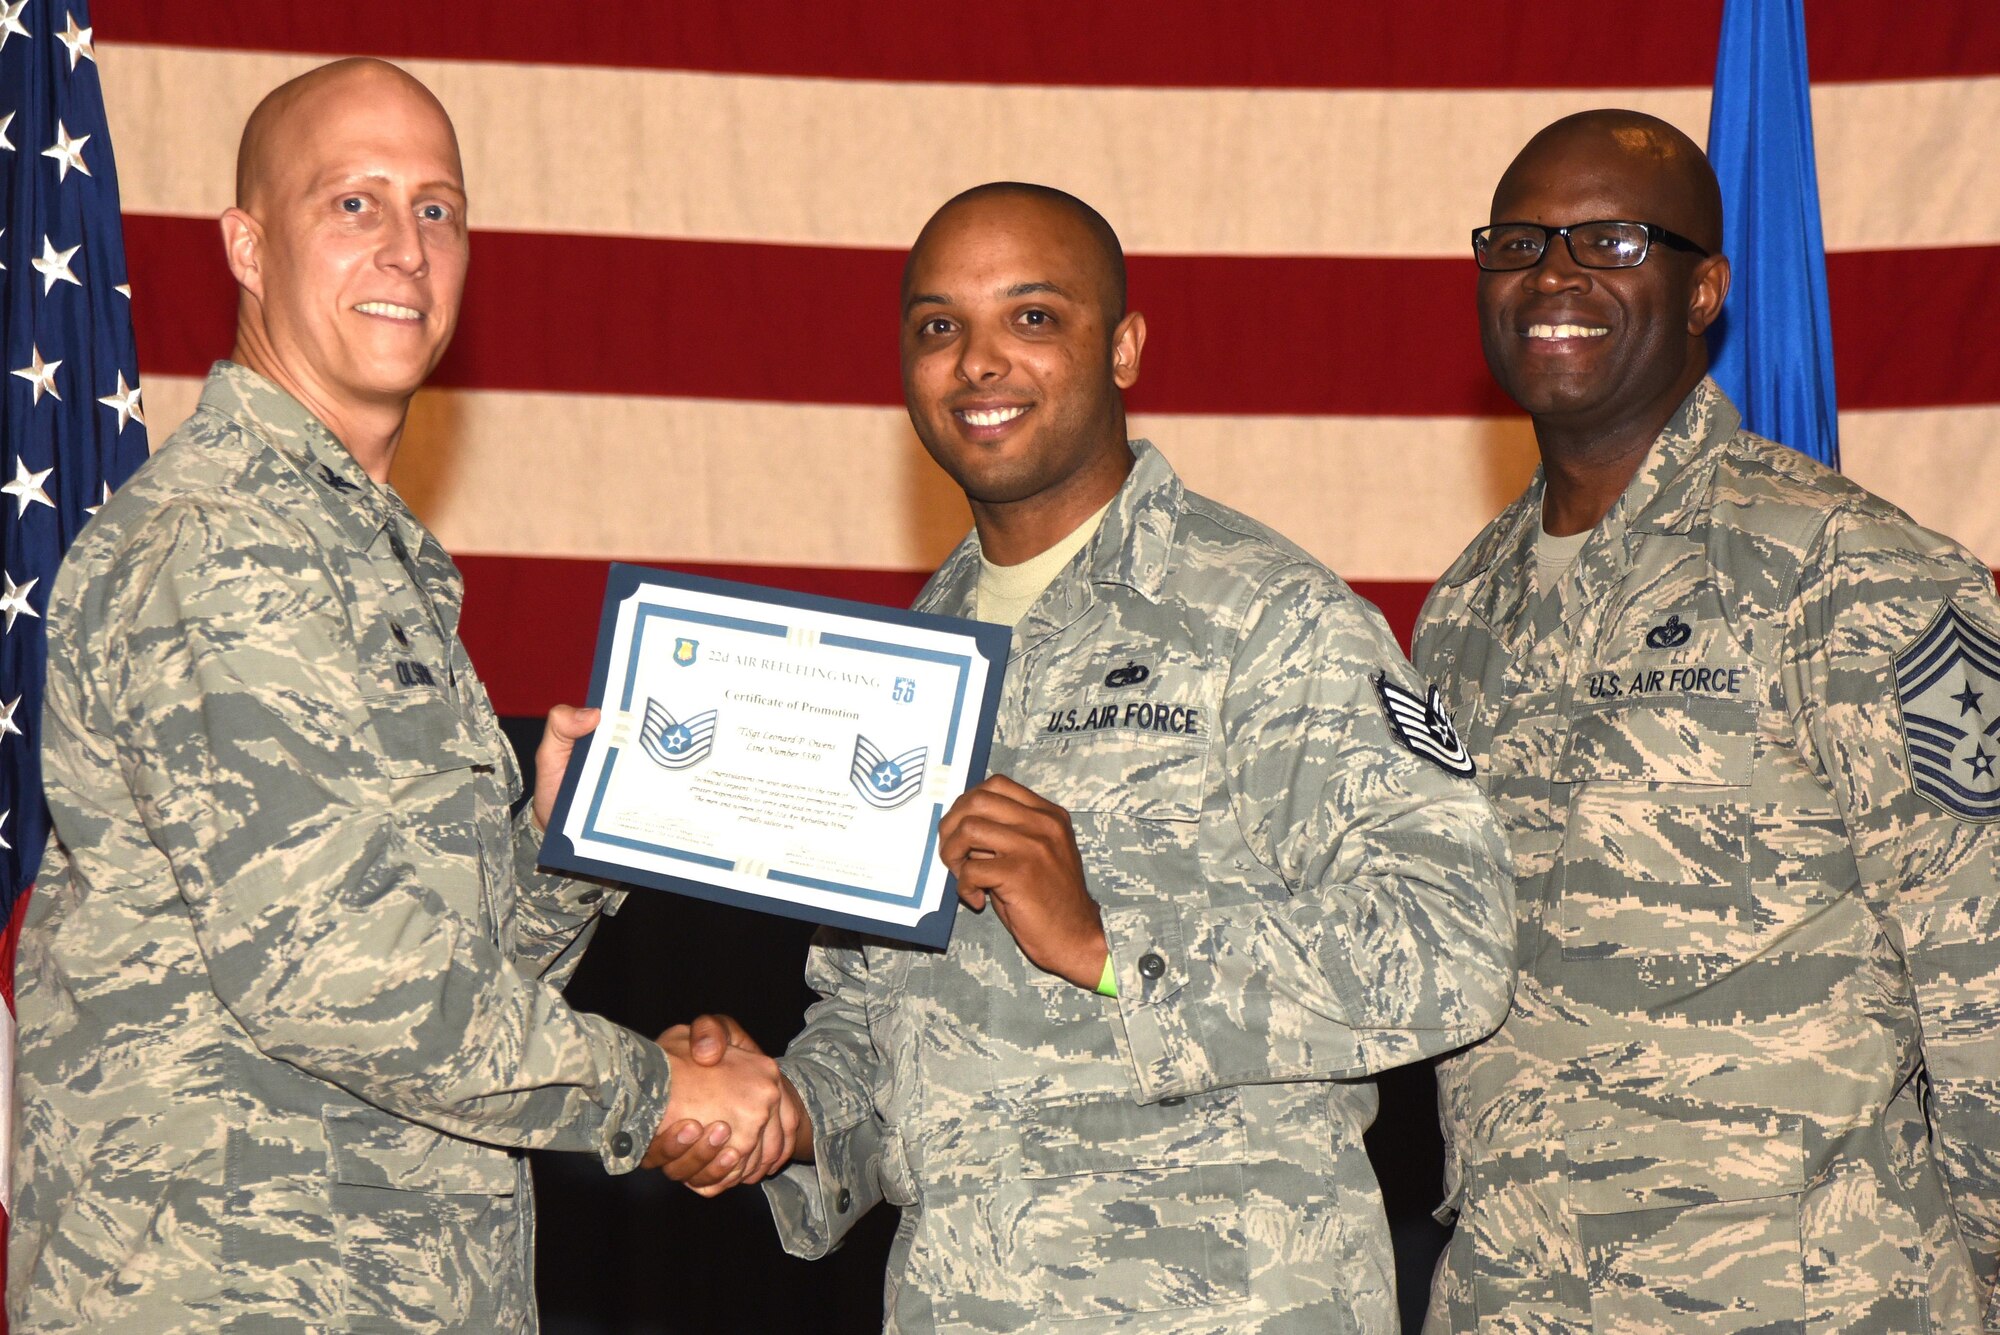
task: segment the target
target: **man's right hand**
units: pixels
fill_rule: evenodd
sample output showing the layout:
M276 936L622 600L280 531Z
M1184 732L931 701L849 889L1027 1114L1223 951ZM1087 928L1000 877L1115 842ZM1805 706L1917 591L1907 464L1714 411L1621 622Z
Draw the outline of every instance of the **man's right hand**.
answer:
M811 1128L802 1100L787 1079L734 1019L726 1016L700 1016L690 1025L674 1026L657 1040L668 1054L673 1080L667 1112L642 1166L659 1169L702 1195L712 1196L737 1185L755 1183L779 1171L795 1157L810 1157Z

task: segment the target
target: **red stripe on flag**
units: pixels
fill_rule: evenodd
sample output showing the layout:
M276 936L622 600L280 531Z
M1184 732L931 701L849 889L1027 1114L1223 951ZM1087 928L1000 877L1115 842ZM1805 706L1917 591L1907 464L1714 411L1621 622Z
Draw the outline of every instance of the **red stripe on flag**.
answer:
M892 251L506 232L478 232L458 337L432 383L467 388L898 406L900 402L895 303L903 257ZM1132 301L1150 317L1144 377L1129 399L1135 411L1219 414L1410 416L1504 415L1514 410L1489 377L1478 345L1470 258L1136 256L1131 262ZM2000 394L2000 341L1983 336L1984 306L1964 293L2000 290L2000 246L1835 253L1828 261L1840 405L1849 409L1993 403ZM232 345L236 298L212 221L128 215L125 234L143 372L199 376Z
M35 888L31 882L15 899L10 917L4 929L0 931L0 997L11 1014L15 1008L15 964L19 940L28 905ZM4 1096L10 1090L0 1088L0 1096ZM4 1327L0 1327L0 1335L4 1335Z
M97 23L100 39L215 48L696 70L765 75L1034 85L1289 88L1652 87L1706 85L1713 76L1722 0L1627 6L1612 24L1571 23L1539 0L1403 0L1393 5L1332 5L1323 0L1268 0L1250 5L1203 0L992 0L978 10L977 37L968 41L964 22L929 0L874 0L862 6L708 0L644 6L552 8L543 0L483 0L476 15L464 7L381 0L287 6L264 0L209 0L205 3L105 5ZM1883 6L1873 0L1815 0L1807 17L1812 78L1818 82L2000 74L2000 29L1980 6Z
M540 716L556 703L582 703L587 693L610 563L598 560L473 555L457 557L467 585L460 633L500 715ZM677 563L667 569L893 607L908 607L927 579L929 572ZM1404 645L1430 584L1419 581L1359 581L1354 590L1381 608Z

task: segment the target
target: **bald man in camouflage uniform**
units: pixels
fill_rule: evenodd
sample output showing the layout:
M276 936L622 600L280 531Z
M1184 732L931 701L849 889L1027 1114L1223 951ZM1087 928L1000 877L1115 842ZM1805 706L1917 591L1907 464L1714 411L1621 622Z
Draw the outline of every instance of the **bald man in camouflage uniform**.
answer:
M1136 378L1144 321L1123 310L1122 260L1103 220L1073 199L1034 187L974 190L939 212L912 250L903 358L910 413L932 454L968 491L977 527L920 595L920 609L1016 622L989 778L958 801L940 824L940 850L969 906L942 954L829 932L814 946L807 977L822 997L781 1063L809 1109L813 1158L765 1184L787 1249L822 1256L878 1201L903 1207L888 1280L888 1329L899 1332L1394 1332L1393 1258L1378 1192L1361 1140L1377 1105L1367 1074L1472 1041L1501 1014L1511 979L1508 887L1498 829L1450 736L1376 613L1309 556L1252 520L1189 492L1150 444L1126 444L1119 392ZM987 562L1012 567L1073 549L1017 621L988 598Z
M69 552L51 596L45 770L55 832L26 920L18 967L19 1083L7 1302L14 1333L521 1332L535 1328L529 1146L589 1152L614 1172L633 1169L653 1146L669 1102L669 1055L659 1043L569 1008L559 996L604 900L598 887L537 874L538 825L585 712L557 709L538 757L539 805L510 816L522 776L456 633L462 586L451 560L384 481L410 398L449 341L465 267L464 200L449 121L422 85L381 62L341 62L281 88L254 116L244 142L251 179L223 229L243 297L236 361L213 370L196 413L102 510Z
M1439 1069L1455 1234L1434 1291L1427 1332L1971 1332L1994 1329L1994 1273L2000 1246L2000 727L2000 602L1981 562L1837 474L1747 431L1706 370L1702 337L1726 291L1718 192L1698 149L1668 125L1633 113L1594 113L1554 124L1523 149L1495 194L1492 231L1479 238L1481 328L1495 376L1534 418L1544 466L1527 493L1481 534L1435 589L1417 631L1416 663L1438 678L1507 827L1517 868L1521 979L1503 1029ZM1602 219L1648 224L1646 237L1580 225ZM1569 536L1581 546L1567 570L1549 554Z

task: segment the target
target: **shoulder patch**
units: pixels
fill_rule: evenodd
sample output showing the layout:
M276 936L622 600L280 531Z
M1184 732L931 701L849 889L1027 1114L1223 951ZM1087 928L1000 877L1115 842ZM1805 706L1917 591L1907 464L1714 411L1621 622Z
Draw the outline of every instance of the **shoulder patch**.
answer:
M1440 694L1434 685L1429 688L1426 700L1390 681L1385 673L1379 673L1373 681L1382 701L1392 734L1410 750L1456 776L1469 778L1475 775L1474 763L1444 708Z
M1967 821L2000 820L2000 638L1947 603L1927 628L1896 656L1895 669L1903 738L1915 789L1940 808Z

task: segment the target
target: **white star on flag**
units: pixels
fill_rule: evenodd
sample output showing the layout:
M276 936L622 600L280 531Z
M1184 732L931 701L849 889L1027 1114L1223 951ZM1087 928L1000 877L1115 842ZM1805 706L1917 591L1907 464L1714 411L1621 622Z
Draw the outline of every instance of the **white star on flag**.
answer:
M31 260L31 265L44 276L44 296L51 292L56 282L63 281L82 286L81 280L75 276L70 267L72 258L81 248L81 243L57 253L46 234L43 239L43 254L40 258Z
M32 365L12 371L12 375L29 380L34 384L33 403L38 405L44 391L60 402L61 396L55 387L54 378L56 369L62 365L62 360L44 361L40 355L38 345L31 345Z
M83 158L82 149L92 136L86 135L70 138L65 125L59 118L57 139L53 145L43 151L42 155L57 160L59 172L59 183L66 180L67 171L74 169L87 176L92 174Z
M11 809L4 811L0 811L0 828L4 828L5 823L11 816ZM12 845L2 836L0 836L0 850L12 850Z
M0 118L0 150L13 151L15 147L7 135L7 131L16 113L10 111Z
M24 735L21 729L15 722L14 717L23 697L18 694L13 700L0 702L0 739L9 734L16 735Z
M16 475L13 481L0 486L0 493L16 497L18 520L30 505L38 503L54 508L53 503L41 484L54 472L53 467L32 473L22 459L16 456Z
M4 50L8 37L17 34L27 39L33 36L22 22L20 17L30 0L20 0L16 3L8 3L4 0L0 0L0 50Z
M128 387L121 370L117 375L117 388L114 394L101 397L96 401L115 411L118 417L118 431L122 433L129 420L135 420L144 426L145 420L140 405L142 388L138 386Z
M111 488L107 482L103 486L103 498L98 505L86 506L84 512L89 516L94 516L104 503L108 503L111 495Z
M28 603L28 595L40 579L29 579L25 583L17 585L6 571L0 571L0 583L4 583L4 591L0 591L0 613L4 613L4 627L0 627L0 634L10 633L17 616L25 615L39 619L39 613Z
M119 284L114 286L114 291L125 297L129 301L131 298L131 290L129 284Z
M71 71L75 70L79 58L96 61L92 42L92 27L78 29L73 13L66 12L67 30L56 35L68 51Z
M0 272L4 272L6 269L5 263L0 263ZM0 237L4 237L6 230L5 228L0 228Z

